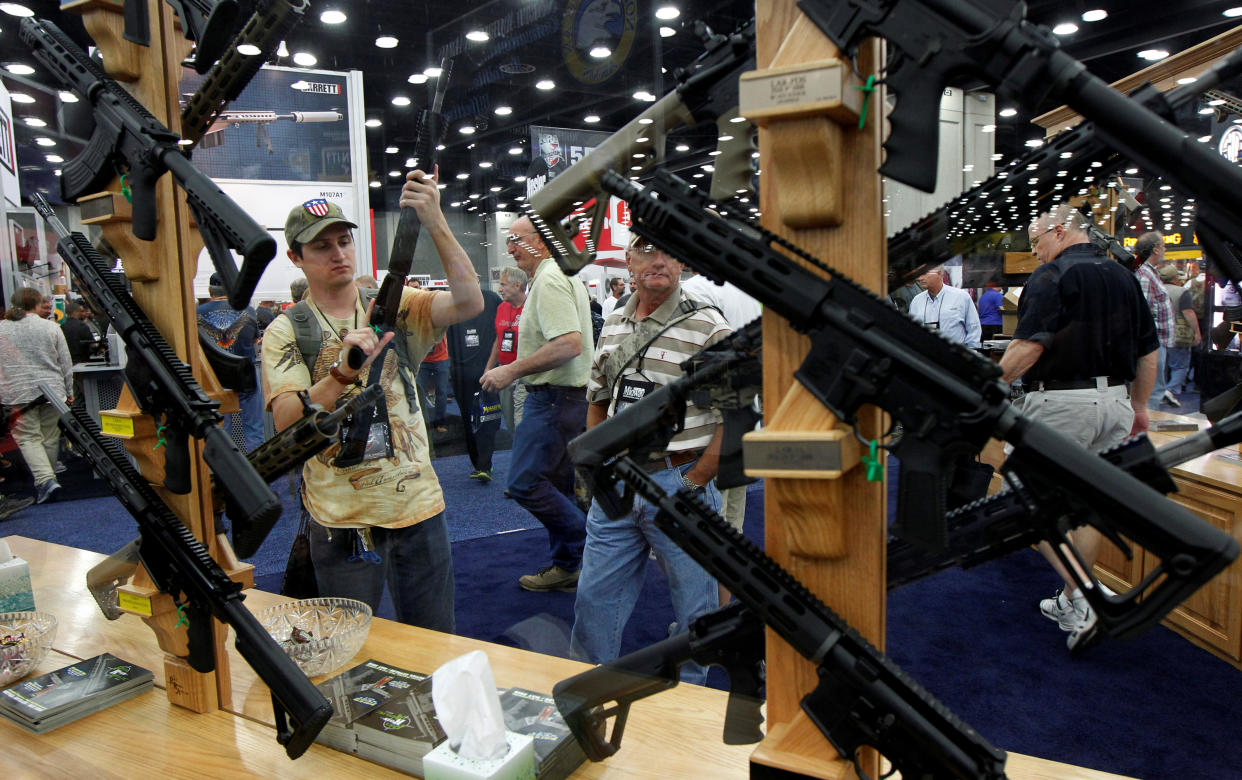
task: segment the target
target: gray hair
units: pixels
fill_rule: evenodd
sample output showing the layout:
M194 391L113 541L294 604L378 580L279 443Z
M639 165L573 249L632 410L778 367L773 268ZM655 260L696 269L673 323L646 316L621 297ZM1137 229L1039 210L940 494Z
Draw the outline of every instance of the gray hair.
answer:
M525 289L529 281L529 276L525 271L516 266L507 266L501 269L499 276L500 280L519 285Z
M1163 235L1157 231L1151 231L1143 234L1138 238L1134 247L1134 253L1140 260L1145 261L1150 257L1157 245L1163 241Z

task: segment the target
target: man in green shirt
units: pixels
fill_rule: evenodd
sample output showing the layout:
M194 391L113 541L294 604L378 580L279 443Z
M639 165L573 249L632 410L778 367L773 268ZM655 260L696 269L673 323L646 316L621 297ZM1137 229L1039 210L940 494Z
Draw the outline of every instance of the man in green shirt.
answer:
M518 583L526 590L575 592L585 538L585 517L573 498L573 470L567 454L567 443L584 430L587 407L585 390L591 369L591 351L592 325L586 289L565 275L551 258L549 250L528 218L522 217L510 227L506 241L509 253L531 279L518 336L517 358L513 362L490 369L479 379L482 389L496 393L521 379L527 391L522 419L515 432L508 488L509 494L544 525L549 534L551 563L534 574L522 576Z

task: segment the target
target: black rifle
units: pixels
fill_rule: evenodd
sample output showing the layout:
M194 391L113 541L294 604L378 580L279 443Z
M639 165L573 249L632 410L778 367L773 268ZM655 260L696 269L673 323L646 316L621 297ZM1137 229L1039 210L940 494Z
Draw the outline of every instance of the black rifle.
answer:
M333 714L333 708L244 605L240 585L231 579L132 465L125 450L117 441L104 437L90 417L59 402L48 387L42 390L60 414L60 425L76 447L109 482L113 492L138 523L141 533L137 555L159 591L169 594L177 605L184 608L188 622L188 664L202 674L215 670L212 615L235 630L237 650L270 689L278 739L291 759L301 756Z
M726 710L723 740L725 744L749 744L761 741L764 640L763 623L739 601L693 620L686 632L659 642L559 682L552 688L557 708L589 759L600 762L614 754L620 746L632 702L677 686L680 666L687 662L723 666L730 675L730 693ZM616 717L611 734L606 733L607 720Z
M818 665L819 685L802 700L802 708L842 757L858 762L859 748L873 746L905 777L938 780L942 778L1003 779L1006 754L992 746L845 622L777 563L732 528L693 493L684 489L670 495L629 456L616 459L610 466L611 474L658 509L654 524L698 562L752 612L804 657ZM627 427L630 411L648 402L645 398L598 426Z
M235 22L240 12L240 6L237 0L167 0L181 22L185 37L196 44L186 63L200 74L206 73L210 66L221 57L233 36Z
M624 165L623 171L638 165L644 170L665 160L667 132L726 116L738 106L738 79L742 72L754 67L754 25L751 19L729 35L715 35L703 27L706 51L690 64L673 72L678 86L587 154L532 195L523 209L561 267L571 274L592 262L608 206L608 197L595 197L595 205L585 219L575 217L561 224L579 205L595 195L601 173ZM718 171L720 177L750 179L749 154L723 153L720 160L735 160L745 171ZM585 249L578 252L571 239L585 228ZM738 132L733 143L749 148L748 134Z
M309 5L308 0L258 0L251 15L223 53L211 68L201 86L188 100L181 113L181 131L183 139L196 143L205 135L215 119L232 100L236 99L265 62L271 59L279 45L302 18Z
M949 529L947 549L940 553L930 552L899 539L889 539L887 571L890 591L952 567L969 568L1020 550L1049 537L1047 532L1068 520L1071 527L1090 522L1100 529L1130 557L1129 545L1101 519L1090 516L1094 508L1072 495L1057 495L1046 501L1015 479L1008 490L953 510L946 518ZM1177 465L1242 440L1242 413L1236 413L1214 426L1157 449L1144 434L1100 453L1100 457L1166 495L1177 490L1167 471ZM1155 539L1162 565L1144 580L1155 579L1163 568L1182 566L1176 541L1170 549L1167 539ZM1077 652L1091 645L1099 633L1093 629L1078 637L1070 649ZM1114 613L1099 613L1105 622L1122 620L1124 611L1107 600ZM1146 547L1153 539L1133 539Z
M1232 251L1242 243L1242 170L1188 135L1147 106L1112 89L1066 52L1049 29L1025 21L1025 3L1016 3L1008 16L1001 16L981 0L800 0L798 7L846 54L855 54L864 38L874 35L887 39L889 56L884 77L898 97L888 120L892 130L885 145L887 156L880 172L929 193L935 187L939 104L943 89L956 79L978 78L995 87L997 93L1023 105L1038 105L1043 99L1061 100L1091 122L1100 140L1149 172L1160 175L1181 192L1197 197L1197 233L1209 256L1219 263L1230 279L1242 280L1242 267Z
M68 231L42 197L36 194L31 199L35 208L59 236L57 248L92 301L106 317L127 346L126 380L144 412L162 423L161 432L165 441L165 488L183 495L191 491L191 473L188 440L190 433L204 441L203 457L227 493L230 516L260 524L276 521L283 505L219 424L223 419L217 411L219 404L208 397L194 377L189 366L182 362L126 289L125 285L82 234Z
M375 298L368 324L379 331L389 331L395 326L403 290L412 266L421 228L421 219L414 207L399 208L399 219L392 245L387 273ZM443 121L441 110L451 75L452 59L444 59L441 65L441 71L431 105L421 112L416 139L415 151L420 169L430 176L435 174L436 146L440 143ZM348 351L347 364L354 369L360 367L367 357L362 349L355 346ZM374 364L382 368L381 361L377 359Z
M62 166L61 193L66 202L100 190L119 172L127 171L125 180L132 195L132 228L135 236L143 240L155 239L157 224L155 183L168 170L186 193L187 202L234 309L246 307L266 266L275 253L275 239L189 161L177 135L167 128L51 22L31 18L22 19L19 35L37 60L65 85L91 105L97 127L80 155ZM244 257L240 272L229 250L235 250Z
M1041 526L1059 559L1078 579L1106 634L1122 639L1149 628L1238 556L1238 542L1162 496L1159 492L1073 443L1043 424L1024 418L1013 409L998 365L926 328L843 275L772 234L714 213L705 197L675 177L659 171L646 190L609 171L600 180L606 190L630 202L634 231L715 281L727 279L811 337L812 349L794 377L838 418L852 425L862 404L878 405L905 427L893 450L902 462L897 533L936 550L946 543L945 499L954 457L976 455L992 436L1014 445L1004 470L1041 500L1081 513L1107 535L1124 534L1161 558L1159 570L1122 597L1106 598L1066 536L1074 521L1065 516ZM832 274L831 280L817 276L771 245L775 244ZM601 425L628 425L626 415L643 406L640 401Z
M303 404L303 416L249 453L247 459L262 479L269 483L292 470L336 441L341 421L375 402L384 393L380 384L372 384L329 413L320 406L311 403L304 392L298 394ZM243 517L234 519L230 514L234 550L240 558L248 558L256 553L278 519L279 514L261 521ZM217 480L214 487L220 487Z

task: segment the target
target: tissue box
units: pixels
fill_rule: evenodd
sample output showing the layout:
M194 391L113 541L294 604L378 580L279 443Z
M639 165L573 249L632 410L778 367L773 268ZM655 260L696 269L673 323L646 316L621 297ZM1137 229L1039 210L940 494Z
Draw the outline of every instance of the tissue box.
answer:
M0 564L0 613L7 612L34 611L35 605L28 563L21 559L14 557Z
M494 761L479 761L463 758L453 751L446 739L423 757L423 769L426 780L535 780L535 769L533 737L505 731L509 749L505 756Z

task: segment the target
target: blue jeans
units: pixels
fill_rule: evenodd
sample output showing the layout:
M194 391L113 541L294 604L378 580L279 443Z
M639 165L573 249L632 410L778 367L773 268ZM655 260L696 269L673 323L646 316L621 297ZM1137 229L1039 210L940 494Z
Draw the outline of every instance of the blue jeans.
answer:
M1190 367L1190 347L1170 348L1167 355L1167 367L1169 375L1168 386L1174 393L1180 392L1186 382Z
M587 405L584 391L528 387L521 420L514 435L508 489L512 497L548 529L551 563L568 571L575 571L580 567L585 536L585 518L573 498L573 470L567 454L567 443L584 430Z
M1166 389L1165 373L1167 364L1167 349L1162 344L1158 349L1158 362L1155 380L1151 394L1147 405L1149 409L1159 409L1161 405L1163 396Z
M667 577L679 632L685 632L694 619L718 607L718 584L699 564L655 526L656 508L636 496L633 510L626 516L615 520L609 518L594 501L586 518L587 538L575 602L575 617L570 646L571 657L594 663L603 663L618 658L624 628L636 605L644 583L649 551L654 551ZM652 474L662 488L671 493L681 487L681 475L690 469L691 463ZM703 685L708 671L694 662L682 666L681 680ZM708 483L703 496L709 506L719 511L720 496L713 484Z
M321 596L358 599L377 611L387 583L398 621L411 625L451 633L455 629L454 606L454 580L450 546L444 514L440 513L415 525L397 529L371 528L374 551L381 557L378 563L349 559L354 553L356 534L354 529L326 527L312 520L309 524L309 538L316 579Z
M429 396L434 392L434 404L430 410L429 423L434 427L443 426L445 422L449 387L449 360L421 363L418 373L418 378L425 394ZM458 399L459 407L462 403L462 399Z
M247 452L254 450L265 441L264 418L265 413L262 392L238 393L241 420Z

